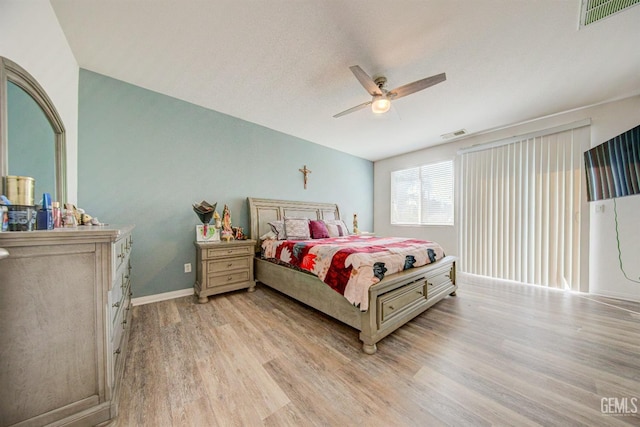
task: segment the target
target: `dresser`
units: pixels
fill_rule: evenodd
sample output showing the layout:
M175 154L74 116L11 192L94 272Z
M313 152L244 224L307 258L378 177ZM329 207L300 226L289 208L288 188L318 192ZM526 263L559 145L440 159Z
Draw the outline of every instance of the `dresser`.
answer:
M131 267L130 256L133 244L133 226L112 227L96 226L42 231L0 233L0 247L8 251L8 256L0 260L0 386L0 426L39 426L54 423L58 425L87 426L105 423L117 416L118 392L123 372L131 318Z
M194 289L200 303L208 302L208 296L239 289L247 288L250 292L255 290L253 267L256 240L233 240L228 242L195 242L197 255L196 272L196 281L194 285Z

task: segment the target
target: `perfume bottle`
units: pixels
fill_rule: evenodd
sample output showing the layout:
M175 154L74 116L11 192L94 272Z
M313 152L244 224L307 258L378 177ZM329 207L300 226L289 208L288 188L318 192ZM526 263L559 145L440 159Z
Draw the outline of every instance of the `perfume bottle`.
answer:
M56 201L52 203L53 222L54 228L58 228L62 227L62 213L60 207L60 203Z

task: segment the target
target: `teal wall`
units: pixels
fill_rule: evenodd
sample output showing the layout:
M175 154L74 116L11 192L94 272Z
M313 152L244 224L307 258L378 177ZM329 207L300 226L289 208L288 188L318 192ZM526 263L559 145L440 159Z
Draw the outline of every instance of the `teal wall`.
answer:
M249 232L248 197L337 203L349 228L353 212L358 214L360 230L371 230L373 225L373 163L368 161L248 122L85 70L80 70L79 92L78 205L103 222L114 224L135 224L132 279L134 298L193 287L195 273L183 273L183 265L191 262L195 271L195 227L199 222L191 207L193 203L205 200L218 203L218 213L226 203L231 211L233 224ZM304 191L302 175L298 170L306 164L310 171L308 189Z

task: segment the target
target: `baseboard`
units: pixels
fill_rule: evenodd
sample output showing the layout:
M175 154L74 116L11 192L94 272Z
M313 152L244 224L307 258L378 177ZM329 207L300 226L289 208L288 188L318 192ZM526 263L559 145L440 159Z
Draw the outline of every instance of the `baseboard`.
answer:
M639 296L622 293L606 291L602 292L603 291L596 291L588 293L592 295L621 300L635 302L640 302L640 298Z
M183 289L164 293L134 298L133 297L131 301L133 306L143 305L146 304L169 300L194 294L194 290L191 286L190 288Z

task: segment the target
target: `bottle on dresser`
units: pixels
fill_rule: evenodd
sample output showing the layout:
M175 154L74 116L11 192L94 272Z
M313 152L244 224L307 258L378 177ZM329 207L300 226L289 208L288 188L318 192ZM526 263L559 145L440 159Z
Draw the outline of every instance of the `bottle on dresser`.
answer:
M38 230L51 230L54 228L52 207L51 196L49 193L44 193L42 200L42 207L38 210L36 220L36 226Z
M58 228L62 227L62 213L60 207L60 202L55 201L52 204L53 222L54 228Z

